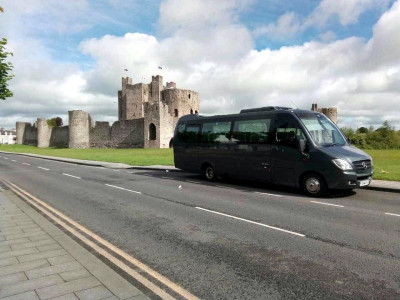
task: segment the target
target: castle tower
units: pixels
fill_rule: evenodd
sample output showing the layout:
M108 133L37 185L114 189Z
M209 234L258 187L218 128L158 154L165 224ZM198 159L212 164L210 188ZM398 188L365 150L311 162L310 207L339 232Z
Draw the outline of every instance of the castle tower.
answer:
M79 110L75 110L73 111L69 111L69 148L89 148L90 146L89 134L91 125L91 118L89 113Z
M25 131L27 123L25 122L16 122L16 144L24 144Z
M50 146L51 130L49 127L45 118L38 118L37 121L37 147L40 148L46 148Z
M125 120L139 119L144 117L143 104L147 102L151 93L151 84L142 84L144 83L133 84L132 78L127 77L122 79L122 90L118 90L118 118L120 121Z
M324 108L318 108L316 103L314 104L312 104L311 110L314 111L316 111L322 113L327 116L330 120L336 124L337 124L338 116L338 112L336 107Z

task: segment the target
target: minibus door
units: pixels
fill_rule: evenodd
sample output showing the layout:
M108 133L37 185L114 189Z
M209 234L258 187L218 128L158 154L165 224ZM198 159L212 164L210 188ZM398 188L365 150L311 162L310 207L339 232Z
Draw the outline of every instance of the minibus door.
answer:
M273 143L271 160L272 164L272 182L278 184L292 186L296 186L297 170L299 165L302 161L302 155L298 148L298 139L300 138L305 139L302 130L300 129L296 120L292 115L279 115L275 122L275 134Z
M185 169L196 171L199 167L199 161L198 163L199 155L199 145L200 131L201 125L197 124L187 124L186 127L184 139L184 146L182 156L183 156L183 160L185 164Z

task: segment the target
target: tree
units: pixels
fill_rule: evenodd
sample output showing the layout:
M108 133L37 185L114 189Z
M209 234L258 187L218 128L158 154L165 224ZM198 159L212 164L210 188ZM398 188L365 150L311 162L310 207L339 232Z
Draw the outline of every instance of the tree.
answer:
M0 100L4 100L9 97L12 97L13 95L12 91L9 90L8 85L8 81L12 79L15 76L11 74L13 67L13 66L10 62L6 62L7 57L14 55L10 52L5 52L5 48L7 44L7 39L3 37L0 41ZM0 5L0 13L4 12L3 8Z
M369 132L368 128L364 127L361 127L357 129L357 133L368 133Z
M57 118L48 119L47 122L48 126L51 127L59 127L63 125L63 122L61 117L55 117Z

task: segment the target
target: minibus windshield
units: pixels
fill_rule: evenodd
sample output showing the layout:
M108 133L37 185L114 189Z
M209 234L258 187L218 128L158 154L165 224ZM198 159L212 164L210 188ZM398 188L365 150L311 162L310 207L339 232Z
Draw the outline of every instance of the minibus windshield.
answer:
M333 123L332 121L328 119L325 115L321 114L311 113L298 113L297 115L301 121L307 129L315 143L320 146L328 147L337 146L343 146L348 144L345 139L338 129Z

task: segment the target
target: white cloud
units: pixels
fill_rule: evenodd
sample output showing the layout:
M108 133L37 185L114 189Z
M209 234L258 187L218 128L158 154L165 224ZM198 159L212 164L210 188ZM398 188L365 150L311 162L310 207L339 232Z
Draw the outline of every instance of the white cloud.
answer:
M96 65L92 70L83 71L76 64L55 62L38 40L19 41L14 40L11 44L15 53L15 70L18 75L12 82L15 98L1 103L0 115L3 123L9 124L19 118L32 121L38 116L64 115L70 109L83 109L93 114L96 120L111 120L117 118L117 91L121 85L121 76L131 75L135 82L149 82L152 75L159 73L164 76L164 81L175 81L180 88L194 89L200 92L202 113L210 114L236 112L243 108L271 105L293 106L292 100L301 108L310 108L311 103L318 102L319 106L338 106L340 125L353 126L376 126L387 119L400 129L400 116L398 106L400 99L400 55L397 51L400 47L400 2L395 3L380 19L374 27L373 36L369 41L355 37L334 41L328 30L325 38L295 46L289 46L274 50L269 49L255 50L249 30L239 22L238 12L245 8L244 2L224 1L213 7L210 0L197 0L193 2L193 7L210 7L210 15L202 12L195 14L191 5L183 6L181 11L174 11L175 0L166 0L161 6L160 28L165 25L165 30L160 37L139 33L128 33L122 36L107 35L100 38L94 38L81 42L80 50L95 59ZM343 23L352 22L353 18L343 14ZM287 22L295 27L297 20ZM159 65L163 65L163 71L158 70Z
M277 22L258 27L253 33L257 36L266 35L266 36L277 39L284 39L288 37L291 37L312 27L322 29L326 27L328 23L337 18L342 26L345 26L357 23L361 14L372 9L382 11L387 8L387 7L391 0L322 0L316 8L306 17L301 17L293 12L287 12L278 18Z

